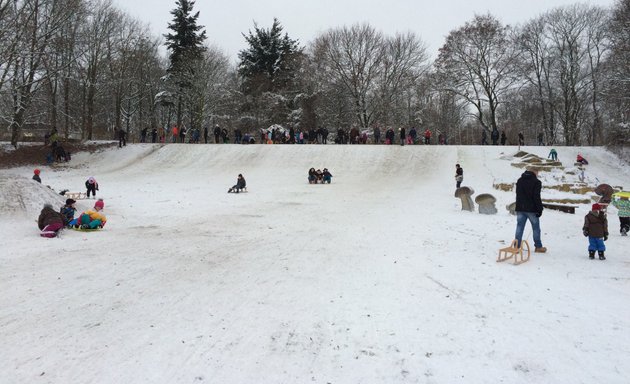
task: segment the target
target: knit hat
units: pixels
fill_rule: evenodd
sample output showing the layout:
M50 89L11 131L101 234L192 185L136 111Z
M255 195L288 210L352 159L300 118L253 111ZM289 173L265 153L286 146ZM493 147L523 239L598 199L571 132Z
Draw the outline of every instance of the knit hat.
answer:
M598 211L602 209L602 206L600 204L596 203L595 202L592 206L592 211Z
M94 207L96 208L103 209L104 207L104 201L102 199L98 199L100 200L96 201Z
M77 202L73 199L70 198L66 200L66 205L71 205L76 203Z
M35 175L39 175L40 174L40 170L39 169L35 169L34 172Z
M88 181L90 184L94 184L95 183L95 179L94 177L90 177L89 176Z

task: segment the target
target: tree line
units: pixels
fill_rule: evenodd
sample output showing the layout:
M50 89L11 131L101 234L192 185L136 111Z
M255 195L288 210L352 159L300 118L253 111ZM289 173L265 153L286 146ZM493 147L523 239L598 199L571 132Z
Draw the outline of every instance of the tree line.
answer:
M514 140L520 131L532 144L541 133L548 145L627 145L630 137L630 0L619 0L610 8L581 4L557 7L517 26L506 25L491 14L478 15L449 33L436 58L431 60L422 38L410 31L387 35L367 23L336 27L323 31L305 46L289 36L278 19L267 29L256 24L243 35L248 47L240 52L235 66L218 46L210 44L191 0L176 0L166 36L154 36L143 22L133 18L113 6L110 0L0 0L0 112L3 123L3 135L15 146L26 137L56 129L63 138L84 140L113 138L121 129L134 139L144 128L169 130L174 126L202 129L213 126L253 133L277 123L303 132L324 127L331 131L357 129L414 127L444 135L451 144L479 144L482 132L504 131ZM161 52L160 45L166 45L167 58Z

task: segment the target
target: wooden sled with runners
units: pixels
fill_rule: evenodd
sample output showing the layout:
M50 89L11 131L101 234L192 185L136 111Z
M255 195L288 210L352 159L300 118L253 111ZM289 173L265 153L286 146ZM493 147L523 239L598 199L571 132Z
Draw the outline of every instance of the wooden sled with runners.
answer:
M63 195L64 197L69 198L76 200L88 199L86 192L70 192L66 191Z
M527 262L530 258L530 248L529 243L525 240L520 241L522 246L518 247L518 240L514 239L509 247L502 248L499 250L499 254L497 262L501 262L513 259L513 264L518 265Z

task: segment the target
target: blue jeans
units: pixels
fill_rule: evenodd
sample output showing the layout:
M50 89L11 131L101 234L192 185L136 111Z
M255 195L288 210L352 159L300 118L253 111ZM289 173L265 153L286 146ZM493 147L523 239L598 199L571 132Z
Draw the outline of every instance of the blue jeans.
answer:
M517 225L516 229L515 238L518 242L518 246L520 247L521 242L523 234L527 220L529 220L532 226L534 243L535 248L539 248L542 247L540 225L539 219L534 212L522 212L516 211L517 221Z
M603 238L590 237L589 235L588 239L589 241L589 245L588 250L591 251L604 251L606 250Z

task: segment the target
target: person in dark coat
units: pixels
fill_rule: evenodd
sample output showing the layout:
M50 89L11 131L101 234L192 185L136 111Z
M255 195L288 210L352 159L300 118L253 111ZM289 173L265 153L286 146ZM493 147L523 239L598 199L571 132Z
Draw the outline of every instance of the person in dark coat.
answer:
M66 200L66 204L60 208L60 213L64 218L65 225L67 225L74 220L74 214L76 213L76 209L74 205L77 202L73 199L70 198Z
M38 221L38 226L41 231L40 236L50 238L56 237L59 231L67 224L64 220L64 216L54 210L51 204L45 204L39 216Z
M330 184L333 176L326 167L323 170L323 179L322 183L326 183Z
M34 174L32 178L32 179L40 183L41 183L40 172L39 168L34 170Z
M524 136L522 132L519 132L518 137L519 142L519 146L523 146L524 144Z
M153 128L151 134L152 139L152 143L156 143L157 139L157 134L158 132L156 128Z
M122 128L118 130L119 146L119 148L122 148L124 146L126 146L126 136L127 134Z
M246 188L246 182L242 174L239 174L237 178L237 183L228 190L228 193L233 192L238 193Z
M406 130L403 126L401 129L400 127L400 145L403 146L404 146L406 138Z
M485 130L485 129L482 128L482 132L481 145L488 145L487 138L487 134ZM493 143L494 145L494 142Z
M505 145L507 140L507 138L504 130L503 132L502 130L500 140L501 141L501 145Z
M604 242L608 239L608 227L607 218L602 205L596 203L592 205L592 210L585 216L583 228L582 227L584 236L588 237L589 243L588 249L589 255L589 259L594 259L595 252L597 251L600 260L606 260L604 253L606 249Z
M148 130L146 127L141 130L141 134L140 141L141 143L145 143L146 142L146 138Z
M456 181L456 188L460 188L461 184L463 181L463 168L459 165L461 164L456 164L456 173L455 177Z
M374 144L380 144L380 136L381 134L380 129L379 127L375 127L373 131L373 136Z
M516 184L516 205L515 209L517 218L517 224L515 238L519 247L520 247L526 223L529 220L532 226L535 252L540 253L546 253L546 248L542 246L541 238L541 234L539 218L541 217L543 210L541 195L542 183L537 178L537 171L533 169L528 169L521 175Z
M213 132L215 139L215 144L216 144L220 143L221 133L220 125L216 124L214 129Z
M499 137L499 132L497 129L493 129L493 130L491 133L491 135L492 145L498 145Z

